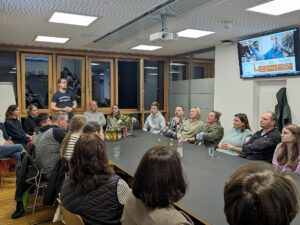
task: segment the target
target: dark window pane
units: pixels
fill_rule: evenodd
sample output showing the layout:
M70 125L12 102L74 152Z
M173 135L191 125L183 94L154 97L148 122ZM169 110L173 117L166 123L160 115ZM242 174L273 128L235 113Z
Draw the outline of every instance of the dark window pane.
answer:
M135 62L119 61L118 64L118 89L119 107L124 109L125 108L139 108L140 98L140 79L139 66L139 62Z
M160 103L160 109L163 109L164 101L164 62L160 61L145 61L144 66L144 106L146 110L150 110L151 104L151 103L155 101Z
M188 69L188 64L187 62L183 62L175 61L170 63L170 76L172 77L172 81L185 80L189 79L188 78L188 74L187 67Z
M206 77L204 77L205 71L204 67L194 67L194 73L192 79L202 79Z
M62 71L61 72L61 78L65 78L67 80L68 84L68 89L73 92L74 95L79 108L81 107L81 81L82 73L81 75L82 67L82 61L78 59L62 59L61 62L60 67Z
M111 95L110 97L111 89L111 75L110 62L93 61L91 64L92 86L92 99L97 101L99 107L110 107L111 105Z
M48 77L49 73L48 69L49 61L48 57L36 57L29 56L25 57L25 74L26 96L26 107L31 104L35 104L38 108L43 109L47 109L48 107Z
M14 92L16 101L17 103L17 85L16 66L16 52L0 52L0 82L9 82L13 84Z

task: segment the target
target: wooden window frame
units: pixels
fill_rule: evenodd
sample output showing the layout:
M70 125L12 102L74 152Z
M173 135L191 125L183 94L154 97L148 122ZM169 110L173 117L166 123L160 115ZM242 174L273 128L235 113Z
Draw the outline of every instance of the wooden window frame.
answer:
M54 85L53 89L55 94L59 89L57 83L60 78L61 68L61 60L65 59L68 60L80 60L81 62L81 107L77 107L77 109L75 109L75 113L83 113L85 110L87 106L86 103L86 78L87 80L86 71L86 57L82 56L61 55L57 55L56 58L56 69L57 67L55 81L56 85Z
M21 53L21 79L19 79L21 84L21 92L20 97L21 95L21 101L19 102L19 106L21 106L21 117L26 116L27 116L26 101L26 75L26 71L25 64L26 66L25 58L27 57L31 57L48 58L48 109L39 109L40 113L41 112L49 113L51 111L50 109L52 94L53 96L52 90L53 90L51 85L52 83L53 78L52 61L52 54L46 54L28 53Z

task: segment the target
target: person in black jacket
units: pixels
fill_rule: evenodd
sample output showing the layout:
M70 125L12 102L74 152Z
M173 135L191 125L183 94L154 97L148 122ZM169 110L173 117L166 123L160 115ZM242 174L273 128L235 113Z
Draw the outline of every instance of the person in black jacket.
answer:
M24 131L21 123L19 120L19 112L20 114L19 107L16 105L10 105L7 110L6 113L5 118L5 128L7 132L7 134L11 137L12 141L16 144L22 144L26 150L28 147L27 145L29 141L32 141L32 137L28 135L26 135L25 131Z
M115 175L113 169L109 163L105 144L97 134L91 133L93 134L82 134L75 146L73 154L69 162L70 169L69 173L69 177L66 178L61 189L61 200L63 207L73 213L81 216L85 225L121 225L120 219L123 211L123 206L130 192L130 190L126 182L117 175Z
M276 119L276 115L272 112L265 112L261 117L260 121L260 125L262 129L258 131L243 145L242 150L241 156L246 158L250 160L261 160L266 161L271 163L276 146L280 143L281 138L280 137L280 133L276 128L275 130Z
M24 121L24 130L27 134L32 136L35 130L35 128L39 126L38 124L38 120L37 120L39 113L38 108L34 105L32 104L27 107L27 117Z

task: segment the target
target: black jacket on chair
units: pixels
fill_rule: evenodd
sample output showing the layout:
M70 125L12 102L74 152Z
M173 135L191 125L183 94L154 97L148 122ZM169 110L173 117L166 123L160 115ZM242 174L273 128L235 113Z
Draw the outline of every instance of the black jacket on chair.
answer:
M122 214L123 210L123 206L119 202L117 196L117 185L120 177L116 175L111 175L105 183L91 191L87 193L82 193L73 186L70 178L66 178L63 185L61 189L61 198L62 206L72 213L80 215L86 225L121 225L120 221Z

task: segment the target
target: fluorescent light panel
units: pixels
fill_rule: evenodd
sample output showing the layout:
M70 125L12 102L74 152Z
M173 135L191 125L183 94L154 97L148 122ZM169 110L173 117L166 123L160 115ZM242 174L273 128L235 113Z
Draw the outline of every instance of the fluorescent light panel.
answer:
M156 50L162 48L161 46L157 46L143 45L140 45L136 46L130 49L136 50L140 50L151 51Z
M176 71L171 71L168 73L175 74L180 74L182 72Z
M54 12L54 13L50 19L49 22L66 24L73 25L84 26L88 26L99 17L88 16L75 14L56 12Z
M278 16L283 14L298 10L300 9L300 1L298 0L276 0L263 4L247 9L247 10L261 13Z
M100 65L100 63L91 63L92 66L96 66Z
M212 34L213 33L215 32L209 31L200 30L194 29L187 29L182 31L181 31L177 33L178 35L178 36L182 37L193 38L197 38Z
M158 74L156 73L146 73L146 75L153 76L158 76Z
M145 68L144 66L144 69L148 69L157 70L159 68L157 67L146 66Z
M185 66L187 64L179 63L171 63L168 65L173 66Z
M69 39L70 38L54 37L48 36L44 36L38 35L35 39L35 41L40 42L44 42L59 43L66 43Z

